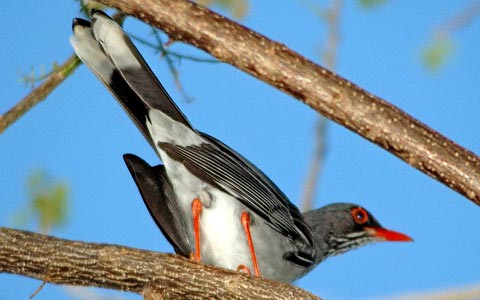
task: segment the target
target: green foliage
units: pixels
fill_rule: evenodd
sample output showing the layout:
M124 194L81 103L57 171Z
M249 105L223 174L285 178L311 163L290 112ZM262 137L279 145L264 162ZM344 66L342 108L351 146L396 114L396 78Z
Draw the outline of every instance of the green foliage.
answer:
M50 231L54 228L64 224L67 217L67 213L69 194L69 189L66 183L52 180L44 171L36 171L31 174L27 180L27 184L26 188L28 193L28 200L27 207L22 209L14 216L14 220L17 224L25 226L31 221L36 220L38 223L38 230L41 232L46 233Z
M107 8L107 7L102 4L95 1L89 0L74 0L79 3L80 8L80 12L86 17L89 17L90 15L90 10L93 9L103 10Z
M245 17L247 13L249 8L249 4L248 0L197 0L196 2L202 5L207 6L212 6L217 5L221 8L231 13L234 18L240 19Z
M32 67L30 71L28 73L20 72L20 82L24 83L27 87L34 88L36 84L37 83L47 78L51 73L52 72L46 72L45 68L46 67L42 65L40 68L40 71L36 70Z
M386 3L388 1L386 0L359 0L359 4L364 8L369 9L376 8Z
M436 71L445 64L449 57L451 57L454 51L454 44L450 39L446 37L440 38L435 38L428 46L424 48L421 55L422 57L422 61L424 65L427 69L432 71Z
M68 76L75 69L78 64L80 64L80 60L78 58L71 63L68 67L63 70L62 71L57 62L53 62L51 68L47 73L45 66L41 66L39 71L33 68L27 73L20 72L20 82L24 83L28 87L35 88L36 84L40 82L49 78L53 74L60 70L64 76Z

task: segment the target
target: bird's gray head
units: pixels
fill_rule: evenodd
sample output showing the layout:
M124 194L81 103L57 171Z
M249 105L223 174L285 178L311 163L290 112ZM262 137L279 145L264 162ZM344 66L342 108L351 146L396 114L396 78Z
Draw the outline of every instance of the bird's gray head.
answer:
M324 254L322 260L329 256L337 255L372 242L379 241L413 241L410 237L401 233L383 228L373 215L364 208L358 205L349 203L334 203L313 211L308 212L304 214L305 221L312 231L316 245Z

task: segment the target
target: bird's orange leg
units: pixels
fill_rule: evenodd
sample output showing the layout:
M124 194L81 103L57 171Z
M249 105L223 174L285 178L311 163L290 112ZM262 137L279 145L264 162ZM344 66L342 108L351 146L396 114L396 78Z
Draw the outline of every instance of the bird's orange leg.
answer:
M201 201L197 198L195 198L192 202L192 206L191 206L193 218L194 235L195 241L195 253L191 253L191 259L195 260L196 262L200 262L201 260L200 245L200 218L202 210L202 205Z
M254 269L255 276L260 277L260 274L256 256L254 248L250 230L250 217L249 213L245 212L242 212L240 219L246 234L249 247L252 258L252 261ZM242 265L238 267L243 270L246 267Z

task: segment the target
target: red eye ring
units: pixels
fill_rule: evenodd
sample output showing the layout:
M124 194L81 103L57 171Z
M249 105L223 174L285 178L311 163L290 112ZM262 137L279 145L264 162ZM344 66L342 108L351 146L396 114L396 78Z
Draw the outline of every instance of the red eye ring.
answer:
M356 207L356 208L351 209L351 214L355 222L360 225L366 223L368 220L368 214L366 210L360 207Z

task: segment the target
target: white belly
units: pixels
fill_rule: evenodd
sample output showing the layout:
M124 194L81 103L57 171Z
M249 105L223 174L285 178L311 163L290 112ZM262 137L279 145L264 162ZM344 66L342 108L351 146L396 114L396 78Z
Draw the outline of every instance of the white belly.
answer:
M187 234L192 254L195 250L194 245L193 220L191 206L192 201L197 197L205 204L202 209L200 220L200 239L202 262L208 264L230 269L236 269L241 264L251 268L251 259L249 254L247 241L241 225L240 218L241 212L246 210L246 207L237 200L225 193L205 183L200 181L187 170L184 165L172 160L165 159L164 162L171 182L175 191L179 205L187 223Z
M191 202L198 197L204 204L200 219L200 230L201 262L207 264L229 269L236 270L239 265L245 265L253 272L253 266L246 236L240 221L241 212L247 211L253 220L251 228L252 238L256 253L261 275L271 279L284 279L289 276L293 280L306 270L295 266L282 258L286 250L294 250L288 239L266 225L264 220L250 210L239 201L231 196L199 180L188 171L182 164L170 159L163 159L164 163L177 197L178 202L185 219L187 227L187 236L190 246L191 253L195 252Z

